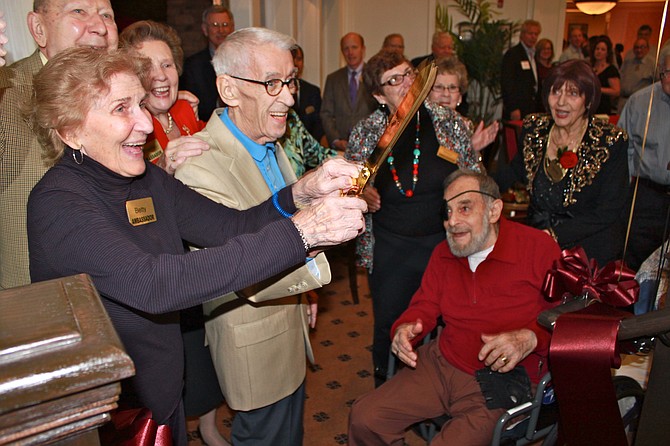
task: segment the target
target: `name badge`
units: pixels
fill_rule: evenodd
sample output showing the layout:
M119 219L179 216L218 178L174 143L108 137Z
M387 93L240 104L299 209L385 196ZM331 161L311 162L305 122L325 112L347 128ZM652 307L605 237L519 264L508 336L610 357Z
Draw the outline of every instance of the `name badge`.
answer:
M522 70L530 70L531 68L530 62L526 60L522 60L524 61L521 61L521 66Z
M130 224L134 226L139 226L157 221L153 201L151 197L144 198L126 201L126 211Z
M438 156L439 157L447 161L452 163L457 164L458 158L459 158L459 154L453 150L443 146L439 146L437 154Z
M164 152L157 139L153 139L155 140L150 141L145 144L143 148L144 158L152 163L156 164L161 156L162 156Z

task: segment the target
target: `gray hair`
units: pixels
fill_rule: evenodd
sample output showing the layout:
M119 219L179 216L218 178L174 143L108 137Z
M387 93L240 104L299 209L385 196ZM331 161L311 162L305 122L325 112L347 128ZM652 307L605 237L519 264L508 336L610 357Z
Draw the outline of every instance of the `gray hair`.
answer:
M253 59L253 55L257 49L270 45L281 50L290 51L296 44L295 40L291 37L276 31L265 28L253 27L241 29L230 34L217 49L212 61L215 71L217 75L226 74L233 74L240 75L250 70Z
M659 55L658 64L661 69L665 68L664 65L665 64L667 59L670 58L670 44L666 44L662 49Z
M469 83L468 74L467 70L464 64L460 62L456 56L451 56L449 57L441 58L436 61L438 72L438 74L448 74L455 75L458 79L458 85L461 93L465 93L467 91Z
M482 196L489 207L494 200L495 199L501 199L500 189L494 179L487 174L469 170L460 169L451 173L445 180L443 186L444 191L446 192L447 188L459 178L464 177L468 177L476 179L479 185L479 189L483 194Z
M221 13L226 13L230 17L231 21L234 21L234 17L232 11L228 7L220 5L212 5L205 9L202 14L202 23L206 25L209 14Z

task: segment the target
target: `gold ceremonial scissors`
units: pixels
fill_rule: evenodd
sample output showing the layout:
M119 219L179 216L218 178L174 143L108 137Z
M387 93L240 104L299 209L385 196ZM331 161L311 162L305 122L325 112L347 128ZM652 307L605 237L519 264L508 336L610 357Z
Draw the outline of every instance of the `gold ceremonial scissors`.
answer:
M399 105L396 111L390 118L387 126L376 147L365 162L362 169L353 186L345 195L352 196L360 195L367 184L374 176L393 148L400 136L427 96L433 85L437 74L437 67L433 61L425 61L418 68L418 74L408 92Z

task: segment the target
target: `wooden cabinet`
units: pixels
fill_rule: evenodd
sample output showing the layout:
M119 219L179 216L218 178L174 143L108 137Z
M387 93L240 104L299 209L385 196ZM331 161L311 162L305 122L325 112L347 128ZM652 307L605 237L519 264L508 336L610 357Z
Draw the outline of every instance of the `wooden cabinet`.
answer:
M105 311L98 294L88 276L83 274L0 291L0 444L98 444L96 428L109 420L109 412L115 408L120 391L119 381L134 374L134 365L124 349Z

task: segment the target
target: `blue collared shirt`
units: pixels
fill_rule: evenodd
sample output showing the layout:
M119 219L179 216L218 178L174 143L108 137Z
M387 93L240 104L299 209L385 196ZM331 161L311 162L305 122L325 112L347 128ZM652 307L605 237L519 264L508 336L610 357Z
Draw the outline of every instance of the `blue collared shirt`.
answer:
M285 187L286 183L277 162L275 143L259 144L252 140L239 129L231 120L228 113L229 109L225 108L220 117L225 126L229 129L235 138L242 143L252 157L270 190L274 193ZM316 265L312 258L307 258L308 269L313 276L320 278L320 274Z
M252 140L241 131L231 120L228 113L228 108L225 108L223 112L220 116L222 121L231 132L236 139L242 143L252 157L270 190L274 193L287 186L277 162L275 151L275 143L259 144Z

